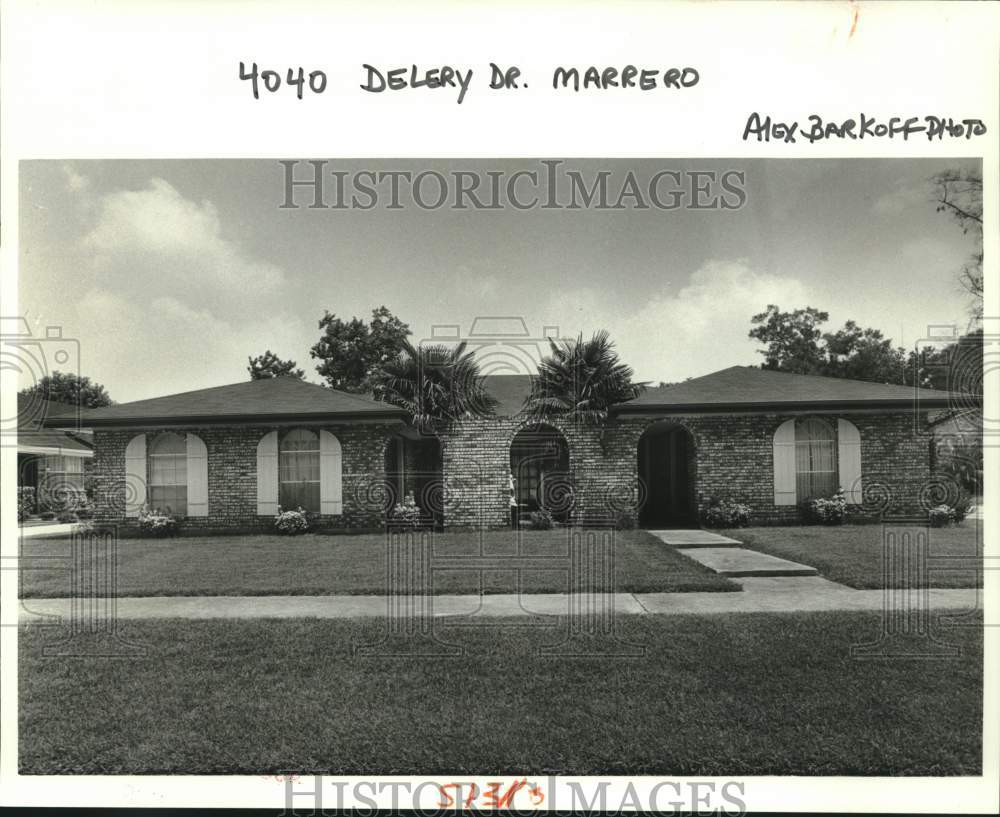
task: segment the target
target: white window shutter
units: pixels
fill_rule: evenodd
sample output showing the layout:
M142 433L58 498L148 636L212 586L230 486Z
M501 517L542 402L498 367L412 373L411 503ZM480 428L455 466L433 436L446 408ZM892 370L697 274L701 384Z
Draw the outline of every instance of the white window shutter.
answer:
M277 513L278 503L278 431L271 431L263 436L257 445L257 516L273 516Z
M773 444L774 492L774 505L779 506L796 505L797 495L796 484L795 431L795 419L790 419L781 424L774 433Z
M861 441L859 431L855 425L848 420L838 419L838 457L840 486L845 494L846 501L851 504L861 504L863 500L862 487L861 452Z
M188 433L186 437L187 507L187 517L208 517L208 476L207 449L205 443L196 434Z
M341 445L337 437L325 430L320 430L319 434L320 444L320 505L321 513L325 515L341 515L343 510L342 505L342 452Z
M140 511L146 503L147 464L146 459L146 439L145 434L139 434L131 439L125 447L125 517L138 517Z

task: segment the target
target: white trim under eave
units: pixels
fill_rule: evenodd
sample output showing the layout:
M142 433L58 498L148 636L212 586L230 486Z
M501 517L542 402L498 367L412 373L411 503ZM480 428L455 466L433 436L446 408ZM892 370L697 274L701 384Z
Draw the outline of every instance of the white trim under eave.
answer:
M84 458L93 458L93 451L78 449L66 449L58 447L47 447L39 446L17 445L17 453L26 453L47 455L54 456L66 456Z

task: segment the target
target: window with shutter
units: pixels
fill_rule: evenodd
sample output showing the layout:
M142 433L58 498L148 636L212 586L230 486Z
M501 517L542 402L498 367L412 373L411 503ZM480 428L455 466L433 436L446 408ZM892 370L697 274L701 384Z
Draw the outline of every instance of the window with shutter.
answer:
M187 444L185 438L175 433L165 433L155 437L149 447L147 459L148 465L148 503L152 508L177 516L187 516Z
M306 511L320 512L320 447L318 434L304 429L293 429L280 438L278 457L279 505L286 510L300 507Z

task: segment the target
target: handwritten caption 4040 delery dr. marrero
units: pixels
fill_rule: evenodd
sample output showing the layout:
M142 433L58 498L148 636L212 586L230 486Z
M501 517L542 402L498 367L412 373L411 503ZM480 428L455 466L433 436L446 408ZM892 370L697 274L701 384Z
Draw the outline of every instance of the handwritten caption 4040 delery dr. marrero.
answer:
M700 80L700 73L693 67L652 68L625 65L620 67L557 67L552 70L551 87L557 91L581 91L617 89L651 91L659 89L678 90L695 87ZM363 91L376 94L388 91L421 90L450 90L455 96L455 101L461 105L472 84L475 70L447 66L420 68L416 65L386 69L366 64L361 65L362 73L359 88ZM308 70L300 66L278 70L260 67L255 61L248 65L241 61L239 65L239 80L248 82L254 99L284 91L301 100L308 96L324 94L328 86L328 74L322 70ZM502 67L491 61L488 71L489 80L485 87L492 91L528 89L529 85L518 66Z

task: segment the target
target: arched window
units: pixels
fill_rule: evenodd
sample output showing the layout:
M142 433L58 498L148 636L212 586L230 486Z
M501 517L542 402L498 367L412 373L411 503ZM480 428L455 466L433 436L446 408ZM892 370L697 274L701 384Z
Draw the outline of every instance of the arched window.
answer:
M839 486L839 479L837 463L837 437L835 429L825 421L814 418L798 419L795 424L795 455L796 493L799 502L814 498L826 498L834 494Z
M279 505L285 510L300 507L307 511L320 512L320 442L317 433L303 429L294 429L286 433L280 438L278 456Z
M149 492L147 502L151 507L179 516L187 516L187 447L185 438L175 433L165 433L154 438L150 446L147 459Z

